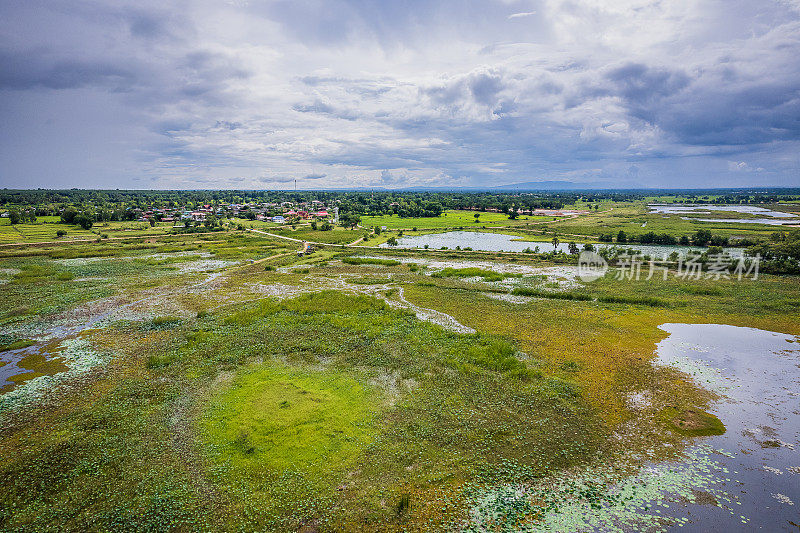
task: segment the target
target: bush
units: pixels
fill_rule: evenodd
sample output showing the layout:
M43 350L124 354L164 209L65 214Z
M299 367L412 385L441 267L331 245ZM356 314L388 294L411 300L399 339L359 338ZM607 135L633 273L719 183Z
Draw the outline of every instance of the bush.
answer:
M77 210L73 207L68 207L63 210L60 216L62 222L68 224L72 224L75 218L78 214Z
M563 292L552 292L531 288L520 287L513 290L512 294L516 295L534 297L566 300L587 301L593 300L591 296L586 294Z
M387 259L371 258L350 257L346 257L341 260L345 263L352 265L357 265L370 264L388 266L392 266L401 265L400 261Z
M493 341L488 344L473 346L458 356L456 365L461 371L466 372L474 371L476 367L501 373L506 373L517 379L527 381L532 377L526 365L516 357L516 350L513 345L505 341Z
M645 305L655 307L670 307L669 302L652 297L633 297L611 296L598 296L598 301L606 303L615 303L634 304Z
M694 245L700 246L704 246L710 242L712 238L711 232L707 230L698 230L695 234L692 240Z
M73 223L80 225L84 230L89 230L93 225L93 220L88 216L84 214L81 214L74 217Z

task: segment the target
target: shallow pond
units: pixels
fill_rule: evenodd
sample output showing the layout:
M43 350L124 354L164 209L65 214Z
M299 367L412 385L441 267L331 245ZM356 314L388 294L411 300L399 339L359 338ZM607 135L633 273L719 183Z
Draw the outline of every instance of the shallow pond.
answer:
M535 532L572 531L578 532L685 531L698 532L797 531L800 518L800 342L797 337L757 329L710 324L665 324L660 327L670 335L657 345L657 364L672 366L692 376L698 384L717 393L718 399L710 409L727 426L724 435L693 438L674 460L638 463L640 459L653 458L656 447L673 445L655 438L649 450L632 451L617 464L598 463L581 470L560 473L535 483L501 485L477 492L470 514L477 530L494 530L497 522L513 521L503 530L518 530L512 522L524 515L536 517L525 530ZM640 391L630 396L632 409L640 410L644 419L656 415L666 406L652 403L650 391ZM625 440L625 428L613 437ZM639 464L620 478L619 472Z
M30 379L43 375L50 375L69 370L59 355L62 350L55 342L47 345L34 345L18 349L0 352L0 394L1 394Z
M702 446L716 450L707 457L722 466L727 475L717 485L737 502L733 509L712 505L686 504L682 510L690 520L680 531L798 531L800 522L800 342L797 337L757 329L713 324L665 324L660 328L671 334L658 345L657 351L659 363L676 367L693 376L699 384L721 395L711 410L726 425L726 432L722 435L703 438Z
M772 225L776 226L785 225L795 225L800 224L800 219L772 219L768 218L746 219L728 219L706 218L700 218L680 217L685 220L692 220L704 222L725 223L732 223L759 224Z
M398 248L422 248L439 249L446 247L451 250L457 247L482 251L505 252L521 252L527 249L534 250L538 247L540 253L556 251L562 251L568 254L568 242L562 242L555 248L551 242L535 242L518 240L522 237L504 234L463 231L451 231L449 232L420 235L406 235L398 239ZM624 246L639 251L644 254L659 258L663 258L675 251L683 255L696 248L683 246L651 245L632 244ZM743 249L737 248L724 249L733 257L740 257ZM605 247L603 243L594 243L596 248ZM380 244L384 248L389 248L387 244Z
M98 353L83 337L83 333L89 330L104 327L114 320L142 320L155 317L152 309L164 306L151 303L169 299L176 291L195 292L202 290L223 275L224 271L206 272L202 280L179 288L152 292L134 301L126 301L118 297L103 298L87 302L71 311L67 316L55 317L39 317L16 325L8 334L18 340L31 339L32 344L21 348L0 352L0 424L4 414L22 404L29 403L47 395L47 390L70 376L87 371L93 367L105 363L109 355ZM200 259L190 264L201 264L207 262ZM237 264L232 262L219 261L223 263Z
M733 212L778 218L796 218L796 215L789 213L770 210L762 207L746 205L723 205L701 204L688 204L674 205L650 204L649 207L653 213L675 214L686 213L708 213L715 211Z
M741 223L775 225L800 224L800 218L795 214L767 209L762 207L746 205L729 205L693 204L671 205L649 204L650 212L657 214L704 214L711 215L715 212L734 212L769 218L707 218L681 217L682 219L706 222L725 223Z

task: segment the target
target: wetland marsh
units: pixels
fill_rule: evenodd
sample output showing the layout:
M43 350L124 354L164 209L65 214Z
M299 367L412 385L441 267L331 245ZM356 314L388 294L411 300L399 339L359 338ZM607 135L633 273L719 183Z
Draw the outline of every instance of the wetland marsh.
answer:
M595 281L582 281L577 266L561 256L470 251L348 247L336 242L299 255L297 242L238 229L204 235L163 235L129 243L34 244L0 251L3 278L0 413L0 528L11 531L87 530L356 531L563 531L706 530L710 522L732 530L793 530L800 502L799 430L797 412L800 287L793 276L760 275L757 279L683 279L674 271L648 279L625 279L617 265ZM478 233L479 238L510 239L504 235Z

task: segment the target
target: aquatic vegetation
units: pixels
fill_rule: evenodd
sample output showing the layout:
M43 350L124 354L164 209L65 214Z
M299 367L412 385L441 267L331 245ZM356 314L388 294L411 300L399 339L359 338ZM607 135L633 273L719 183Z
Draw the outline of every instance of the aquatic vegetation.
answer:
M490 270L475 267L459 268L461 269L447 267L430 275L433 277L459 277L463 278L476 277L482 277L486 281L500 281L509 277L521 277L521 274L517 274L505 272L500 273Z
M161 342L158 365L148 362L146 371L123 387L130 392L135 384L147 391L151 383L169 388L183 382L206 388L212 394L199 421L210 463L207 482L232 500L230 512L248 528L287 526L306 518L324 519L328 524L391 523L399 519L396 510L381 505L388 493L399 502L408 493L410 509L401 513L404 523L443 522L463 507L460 484L476 475L484 479L514 479L499 463L505 458L523 466L520 473L545 472L563 465L583 462L596 449L598 428L574 389L557 379L530 372L509 343L478 335L456 335L389 308L382 300L330 291L279 301L269 299L201 318L194 331L186 331L184 343ZM131 395L111 396L101 401L146 434L166 430L161 426L139 426L153 409L167 409L175 395L155 396L153 406L138 414L117 403ZM158 337L182 335L180 328L148 331ZM551 419L547 426L529 423L532 411ZM567 435L573 443L567 452L551 450ZM174 505L181 510L193 504L191 494L184 494ZM103 452L90 446L80 453L88 458ZM141 519L145 511L138 505L128 519ZM165 482L155 478L146 489L157 491ZM238 467L250 471L257 465L256 475L236 475ZM344 497L350 503L344 508L332 504ZM87 414L98 409L97 403L85 407ZM126 454L113 461L137 460ZM93 505L110 506L92 497Z
M661 418L668 421L672 426L674 431L687 436L704 436L719 435L725 433L725 426L719 418L710 413L694 409L686 409L680 410L673 407L667 407L658 414Z
M688 518L673 515L673 509L686 502L712 502L734 505L737 501L720 487L720 480L725 478L727 473L723 466L712 459L713 450L706 446L699 446L689 451L684 461L648 465L632 469L622 459L614 466L594 466L556 477L549 477L529 485L506 485L490 489L480 488L474 492L470 524L465 527L466 531L509 530L533 532L558 531L605 531L621 533L632 530L663 530L670 526L686 525ZM747 523L747 518L741 516L741 521Z
M210 461L214 464L212 478L219 488L228 491L251 516L256 505L261 516L286 513L293 506L314 508L317 498L330 498L343 481L340 472L347 468L358 468L357 460L376 435L375 422L381 406L380 392L344 373L266 364L243 368L230 384L211 398L199 422L201 435Z
M160 316L146 322L141 325L141 330L155 330L170 329L178 326L181 322L181 318L173 316Z
M388 258L349 257L338 247L297 258L294 246L269 237L219 233L212 235L171 235L150 242L73 244L71 250L35 246L33 255L0 257L9 272L0 313L7 345L27 338L61 347L47 352L65 371L31 378L0 398L0 484L0 529L156 529L167 523L177 530L470 530L657 529L686 521L680 509L689 502L737 507L718 481L726 475L717 451L693 445L701 435L717 435L725 429L712 406L714 377L708 370L653 366L654 348L667 334L658 328L665 320L760 325L774 331L800 333L790 310L799 297L795 280L767 276L758 283L616 279L616 271L588 284L575 279L575 268L499 254L387 251ZM764 451L788 450L782 440L765 432L751 438ZM213 274L180 268L210 261L226 261ZM12 276L24 273L29 282L14 282Z
M9 392L0 395L0 424L9 412L46 399L59 384L78 375L85 374L93 368L103 364L108 361L110 354L98 352L89 342L81 338L74 338L63 341L58 352L58 360L69 369L63 372L41 375L25 381Z
M35 341L31 339L22 339L18 338L13 335L4 334L0 334L0 352L14 350L27 347L35 344Z
M12 279L14 283L35 283L54 280L63 281L69 281L75 276L69 272L59 271L54 268L46 266L34 264L28 264L21 271L15 274Z
M360 277L355 278L347 278L346 282L351 284L368 285L380 285L388 283L392 281L391 278Z

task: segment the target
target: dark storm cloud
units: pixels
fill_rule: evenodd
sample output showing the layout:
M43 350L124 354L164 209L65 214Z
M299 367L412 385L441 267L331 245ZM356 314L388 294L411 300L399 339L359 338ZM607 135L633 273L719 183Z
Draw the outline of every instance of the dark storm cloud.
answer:
M215 184L289 184L295 179L309 180L320 186L441 182L504 183L550 178L677 186L731 184L737 179L759 184L800 184L800 4L787 0L675 3L628 0L622 3L599 3L592 0L410 0L402 3L371 0L181 1L176 2L79 0L67 4L41 0L0 5L0 186L74 186L123 186L134 179L159 178L159 186L185 186L215 170Z
M14 52L3 49L0 53L0 89L26 90L40 87L52 89L67 89L90 86L103 86L115 90L126 89L137 82L137 74L134 69L104 61L94 61L53 57L52 53L42 50L32 50L21 52Z
M690 97L676 101L670 109L671 113L661 113L659 119L665 129L673 133L687 143L703 145L744 145L784 141L800 141L800 83L778 85L760 84L750 87L734 87L723 90L710 91L704 88L692 93Z
M689 84L690 78L682 71L674 71L664 68L652 68L640 63L630 63L612 70L604 77L613 85L613 92L622 96L631 104L640 105L675 94Z

